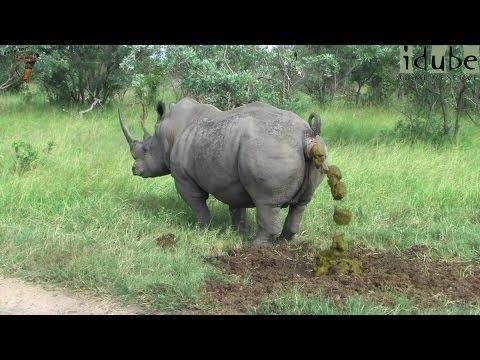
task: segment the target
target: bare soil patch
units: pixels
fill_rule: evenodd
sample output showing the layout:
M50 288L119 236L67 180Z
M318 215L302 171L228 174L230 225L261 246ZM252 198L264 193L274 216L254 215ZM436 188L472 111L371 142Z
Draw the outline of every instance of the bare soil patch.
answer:
M169 233L164 235L163 235L156 238L157 245L165 249L171 249L176 247L176 238L174 234Z
M106 300L101 300L85 294L73 293L58 289L47 289L46 287L34 284L29 284L17 279L0 279L0 315L136 315L143 314L142 310L132 306L124 307Z
M220 307L223 313L237 314L246 313L249 307L258 304L262 298L289 291L295 287L308 296L316 296L320 290L322 295L330 298L339 306L343 305L348 297L360 295L378 304L391 306L395 304L391 294L401 294L412 300L420 308L440 308L452 303L459 305L475 305L480 301L480 263L452 262L428 260L428 248L423 246L415 246L399 254L373 252L366 249L353 249L345 252L346 256L360 260L363 265L363 273L359 275L345 276L332 272L326 275L318 275L314 273L315 255L313 251L305 246L290 247L286 246L278 246L269 248L246 247L232 251L228 255L207 259L229 277L232 282L208 281L204 289L206 302Z

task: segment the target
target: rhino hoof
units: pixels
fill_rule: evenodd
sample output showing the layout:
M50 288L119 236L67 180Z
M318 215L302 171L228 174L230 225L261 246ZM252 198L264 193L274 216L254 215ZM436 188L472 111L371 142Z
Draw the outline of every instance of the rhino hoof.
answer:
M241 226L236 226L235 228L239 233L239 234L243 236L247 236L251 230L249 225L239 225Z
M288 242L296 241L296 234L291 232L288 230L283 230L279 237L279 240L282 240Z
M252 246L259 247L270 247L273 245L266 239L256 239L252 242Z

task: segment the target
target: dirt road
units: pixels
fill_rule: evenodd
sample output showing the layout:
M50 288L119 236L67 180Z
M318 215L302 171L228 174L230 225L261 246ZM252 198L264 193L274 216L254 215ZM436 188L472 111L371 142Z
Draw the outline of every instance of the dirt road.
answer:
M124 307L105 300L99 300L87 295L72 293L56 289L48 289L39 285L29 284L17 279L8 279L0 278L0 315L136 315L143 314L142 310L134 307Z

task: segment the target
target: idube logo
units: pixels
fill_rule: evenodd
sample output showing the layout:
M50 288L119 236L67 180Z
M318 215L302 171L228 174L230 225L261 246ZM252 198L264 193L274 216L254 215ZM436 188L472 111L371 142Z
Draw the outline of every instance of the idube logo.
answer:
M475 79L475 75L480 73L479 58L479 45L473 45L454 46L440 45L432 45L430 50L427 46L420 47L420 52L416 52L416 57L413 53L413 46L405 45L400 45L400 79L406 78L410 76L402 76L402 74L415 74L421 77L427 74L444 74L453 79L463 77ZM450 74L452 71L456 72Z

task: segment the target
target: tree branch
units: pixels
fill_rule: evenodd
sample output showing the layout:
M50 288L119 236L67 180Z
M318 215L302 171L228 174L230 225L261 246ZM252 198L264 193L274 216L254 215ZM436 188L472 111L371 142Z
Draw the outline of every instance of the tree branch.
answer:
M475 121L468 112L468 111L465 110L465 112L473 124L480 127L480 124Z
M94 98L94 100L90 107L90 108L87 109L79 112L80 116L83 116L83 114L91 111L96 105L101 103L102 100L97 98Z
M0 84L0 91L6 90L8 88L14 84L15 82L16 77L10 77L2 84Z
M16 74L10 74L8 78L4 83L0 84L0 91L6 90L8 88L13 85L18 78L14 75ZM14 66L12 63L8 72L11 73L13 72Z

